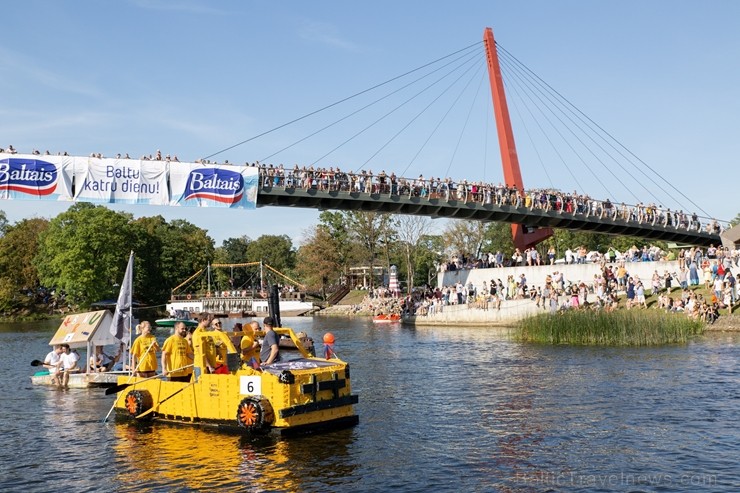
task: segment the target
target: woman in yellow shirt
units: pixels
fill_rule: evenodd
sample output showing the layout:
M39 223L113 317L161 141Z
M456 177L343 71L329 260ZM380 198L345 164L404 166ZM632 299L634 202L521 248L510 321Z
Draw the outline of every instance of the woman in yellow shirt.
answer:
M137 368L136 376L148 378L156 375L157 365L157 360L156 353L160 349L156 339L152 332L151 325L147 320L137 326L137 332L141 333L135 340L130 351L133 357L134 368Z
M242 361L252 368L259 368L259 352L258 354L259 345L255 337L255 331L260 331L259 323L255 321L252 321L243 328L245 335L242 337L240 345Z

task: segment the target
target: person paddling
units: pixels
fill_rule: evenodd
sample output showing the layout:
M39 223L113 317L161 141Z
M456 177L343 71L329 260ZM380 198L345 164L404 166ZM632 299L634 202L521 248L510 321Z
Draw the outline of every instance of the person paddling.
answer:
M43 363L43 366L48 369L49 373L51 376L51 381L52 385L61 385L61 381L59 379L59 372L61 364L61 355L63 352L61 345L55 345L51 352L48 353Z

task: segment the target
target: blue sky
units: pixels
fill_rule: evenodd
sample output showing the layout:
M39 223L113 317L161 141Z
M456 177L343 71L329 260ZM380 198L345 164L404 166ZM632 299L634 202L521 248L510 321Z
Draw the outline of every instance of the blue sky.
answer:
M66 151L74 155L130 153L134 157L161 151L189 161L211 154L480 41L485 27L493 27L497 42L650 166L649 174L659 174L710 215L727 221L739 214L740 80L740 2L636 1L479 1L269 2L189 0L51 1L6 2L0 46L0 148L12 143L18 150ZM339 148L319 165L392 171L497 182L502 181L488 88L474 78L458 106L430 139L429 127L409 130L380 151L389 136L404 125L401 117ZM298 246L305 230L318 222L318 211L270 208L251 211L133 206L116 206L137 216L163 215L166 219L185 218L208 231L218 244L227 237L288 234ZM217 155L216 159L239 163L260 160L357 108L359 103L322 118L311 119ZM274 164L311 164L375 117L341 124L268 160ZM546 180L540 153L514 121L525 186L548 186L548 182L567 190L580 188L553 164ZM0 202L11 223L28 216L53 217L67 206L26 201ZM603 198L603 185L584 172L575 171L584 190ZM625 171L612 176L597 172L608 185ZM509 102L513 121L521 109Z

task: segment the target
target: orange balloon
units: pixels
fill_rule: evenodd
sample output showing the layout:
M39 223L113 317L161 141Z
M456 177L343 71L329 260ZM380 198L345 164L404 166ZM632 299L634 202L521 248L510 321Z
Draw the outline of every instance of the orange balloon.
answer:
M327 332L323 337L323 342L327 344L333 344L335 341L335 339L332 333L331 332Z

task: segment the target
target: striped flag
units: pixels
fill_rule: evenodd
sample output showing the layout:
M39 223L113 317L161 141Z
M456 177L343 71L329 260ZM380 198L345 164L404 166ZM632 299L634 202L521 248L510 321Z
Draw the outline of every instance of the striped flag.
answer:
M111 334L122 342L127 344L130 342L132 318L133 266L134 262L134 255L132 250L128 263L120 291L112 321L110 329Z

